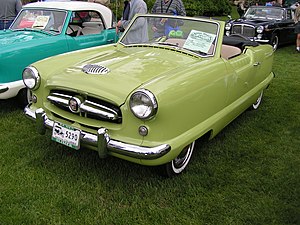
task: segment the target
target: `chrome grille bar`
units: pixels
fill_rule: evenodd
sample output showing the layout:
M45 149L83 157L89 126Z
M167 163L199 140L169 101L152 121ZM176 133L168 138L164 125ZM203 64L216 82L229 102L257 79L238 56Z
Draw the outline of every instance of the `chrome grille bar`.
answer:
M115 120L118 119L118 113L115 111L109 108L99 104L91 102L92 101L85 100L80 106L80 110L81 112L85 112L90 113L94 115L100 115L107 119Z
M242 24L235 24L233 27L233 33L236 33L244 35L247 37L254 37L255 35L255 27L250 25Z
M53 103L68 108L69 106L69 100L73 97L71 96L58 93L52 93L47 97L47 101L48 100Z
M101 118L115 121L121 118L116 110L113 109L103 105L87 100L83 100L79 106L80 112L80 113L84 114L88 114L99 117ZM55 105L63 107L65 111L72 112L69 108L69 100L75 96L68 95L55 92L51 92L48 97L47 95L47 100L48 100Z

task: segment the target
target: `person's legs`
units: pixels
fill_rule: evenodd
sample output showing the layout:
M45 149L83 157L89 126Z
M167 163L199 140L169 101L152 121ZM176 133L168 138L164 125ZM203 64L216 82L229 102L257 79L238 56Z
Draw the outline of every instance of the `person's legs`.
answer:
M0 30L3 30L4 28L4 21L2 20L0 20Z
M14 21L12 20L7 20L9 21L5 21L4 28L4 29L8 29L12 23Z
M14 20L0 20L0 30L7 29L9 28L13 21Z
M295 31L296 37L296 49L299 53L300 51L300 20L297 24L296 22L294 33Z
M300 51L300 33L297 34L296 44L296 48L299 53Z

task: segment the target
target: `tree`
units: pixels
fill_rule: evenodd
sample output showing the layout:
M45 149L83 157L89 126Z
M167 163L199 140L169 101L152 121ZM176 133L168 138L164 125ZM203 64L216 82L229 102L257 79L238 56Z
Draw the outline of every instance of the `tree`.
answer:
M226 15L230 14L231 10L231 5L230 0L183 0L184 5L188 16L215 16ZM110 3L110 7L115 14L116 14L117 18L120 18L123 10L123 0L110 0L111 4ZM146 1L148 7L148 11L151 11L153 5L155 1L156 0L145 0L145 3ZM22 0L23 4L27 4L32 0Z

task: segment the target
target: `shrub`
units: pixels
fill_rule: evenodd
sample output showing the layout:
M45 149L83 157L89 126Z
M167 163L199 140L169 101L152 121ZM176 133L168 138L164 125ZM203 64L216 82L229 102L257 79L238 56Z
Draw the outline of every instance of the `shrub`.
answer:
M183 3L185 7L188 16L218 16L230 14L231 10L230 1L228 0L183 0ZM120 18L122 14L123 8L123 0L111 0L111 4L110 7L115 14L116 14L117 18ZM155 1L156 0L145 0L145 3L146 1L148 7L148 11L150 12L152 8ZM23 4L30 2L30 0L22 0Z

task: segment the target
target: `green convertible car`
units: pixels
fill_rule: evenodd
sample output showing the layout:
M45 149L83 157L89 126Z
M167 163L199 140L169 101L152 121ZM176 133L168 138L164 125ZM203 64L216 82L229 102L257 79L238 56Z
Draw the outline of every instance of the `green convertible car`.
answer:
M6 99L18 96L22 102L27 102L30 95L28 95L22 80L22 72L25 67L36 61L55 55L80 49L108 44L115 43L117 39L115 28L113 27L114 19L114 15L110 9L100 4L87 2L71 1L69 2L38 2L25 5L12 24L9 29L0 31L0 99Z
M268 87L274 76L272 70L273 54L272 45L260 45L239 35L228 37L224 35L225 22L207 19L148 14L136 16L117 43L113 45L97 47L57 56L30 65L23 72L23 80L26 86L33 91L32 103L25 108L26 116L36 121L38 133L43 134L50 128L52 140L75 149L86 147L97 151L102 159L110 155L144 165L161 167L166 175L173 176L181 173L189 163L197 139L204 136L212 138L223 128L248 108L257 109L260 104L264 90Z

